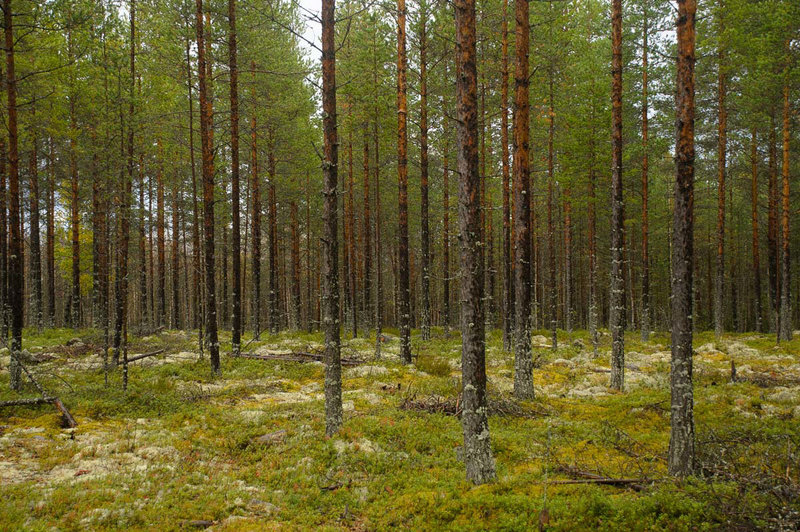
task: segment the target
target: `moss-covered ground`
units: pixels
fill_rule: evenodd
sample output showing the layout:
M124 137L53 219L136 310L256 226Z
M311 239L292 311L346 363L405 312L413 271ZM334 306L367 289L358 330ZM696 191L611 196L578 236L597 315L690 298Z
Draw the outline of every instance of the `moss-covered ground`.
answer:
M323 436L322 364L223 358L221 377L214 377L196 349L196 334L170 331L131 340L130 355L165 348L165 354L131 364L129 391L122 392L120 370L105 385L98 331L26 331L25 346L42 361L29 367L46 389L62 398L80 424L75 429L63 429L59 413L50 405L0 409L0 530L166 530L209 526L216 530L308 529L529 530L709 530L795 529L800 526L800 338L777 346L772 335L726 335L717 343L710 332L695 335L695 405L698 457L697 477L678 482L666 477L666 463L669 435L669 337L658 333L644 344L631 332L626 342L626 392L613 392L608 387L610 338L603 333L598 356L594 357L585 332L560 333L558 351L549 350L546 337L535 336L537 400L518 404L511 399L513 355L503 350L499 333L490 334L487 351L492 444L497 464L498 481L477 488L466 482L458 451L462 438L459 419L442 404L456 405L460 382L460 339L437 328L427 343L414 336L415 365L402 366L397 358L398 342L390 336L380 360L373 360L374 337L344 340L343 355L363 359L364 364L344 370L344 427L334 439ZM319 334L285 333L249 343L248 352L314 351L322 346ZM0 401L21 397L8 389L7 351L0 362ZM609 485L589 481L588 476L633 480L627 485ZM730 382L731 359L737 367L737 382ZM37 391L27 382L23 396L34 397Z

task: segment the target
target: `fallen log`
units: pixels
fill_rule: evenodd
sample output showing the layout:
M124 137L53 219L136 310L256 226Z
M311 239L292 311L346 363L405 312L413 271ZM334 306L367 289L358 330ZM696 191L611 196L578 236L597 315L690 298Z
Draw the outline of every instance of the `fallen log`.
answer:
M648 481L644 479L617 478L607 477L580 470L574 467L564 465L556 467L556 471L578 478L566 480L555 480L548 482L551 484L594 484L609 485L621 487L627 487L638 491L642 490Z
M641 483L645 482L641 479L613 478L586 478L584 479L578 479L556 480L549 481L548 484L555 485L584 484L596 484L617 486L624 487L630 487L638 490L642 489Z
M208 528L215 525L217 522L210 520L194 519L196 520L185 520L181 522L181 528Z
M242 358L258 360L267 360L284 361L305 363L306 362L324 362L324 355L304 352L294 352L285 354L266 354L244 353L238 355ZM356 366L362 364L363 360L342 357L341 362L342 366Z
M77 426L77 422L63 403L60 399L56 397L52 400L57 409L61 412L63 417L64 423L68 428L74 428Z
M287 434L287 431L282 429L269 433L263 435L252 439L252 442L257 444L270 445L274 443L278 443L283 442Z
M129 364L136 361L151 357L164 353L165 349L162 348L153 352L138 355L128 358L127 361Z
M0 402L0 407L26 406L43 404L52 402L54 398L44 397L33 398L21 399L5 401Z
M57 397L42 396L44 397L21 399L5 401L0 402L0 407L26 406L30 406L51 403L60 411L63 417L64 423L68 428L73 428L77 426L77 422L62 401Z

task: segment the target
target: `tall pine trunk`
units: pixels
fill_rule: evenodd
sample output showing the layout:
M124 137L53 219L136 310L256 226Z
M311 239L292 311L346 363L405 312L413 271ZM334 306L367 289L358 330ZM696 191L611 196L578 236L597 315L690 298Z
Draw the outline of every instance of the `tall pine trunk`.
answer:
M300 250L299 233L298 210L296 202L292 201L290 204L291 228L291 272L292 284L291 293L292 325L297 331L301 328L301 310L300 263Z
M443 152L443 222L442 251L443 277L443 289L442 308L443 320L445 328L448 332L451 324L451 309L450 304L451 294L450 271L450 211L449 188L449 138L445 132Z
M418 38L420 49L419 63L420 75L420 209L421 236L422 284L421 334L424 341L430 339L431 314L430 291L430 250L428 182L429 163L428 148L428 117L427 100L428 96L427 83L427 35L426 20L428 15L426 2L421 2L419 15L420 25Z
M624 386L624 335L626 310L624 276L624 219L622 171L622 0L612 0L612 140L611 197L611 273L609 326L612 336L611 373L611 387L621 391Z
M363 227L362 231L363 245L363 269L364 273L362 290L364 315L367 326L372 318L371 284L372 252L372 236L370 212L370 205L371 201L370 192L370 168L369 141L368 136L367 125L365 122L364 128L363 165Z
M671 431L668 458L669 474L684 478L693 472L695 456L695 438L693 412L692 351L693 322L692 318L693 288L694 165L695 159L694 136L695 96L694 83L696 0L679 0L677 20L677 57L676 131L676 175L675 179L672 245L671 305L672 309L671 400Z
M357 281L356 277L357 265L357 256L355 244L355 213L354 190L353 156L352 151L352 141L349 144L349 163L347 200L349 206L347 212L348 240L347 247L349 260L348 274L349 272L349 290L348 297L350 301L350 318L353 338L358 337L358 308L356 295L357 291Z
M335 49L335 0L322 0L321 22L322 26L322 93L324 148L323 173L323 209L322 300L325 337L325 379L324 383L326 434L331 436L338 431L342 423L342 396L339 312L338 266L337 190L338 172L338 152L336 102Z
M30 157L29 189L30 193L30 239L31 259L30 263L33 301L32 311L33 317L33 322L40 332L43 327L43 293L41 259L40 224L40 190L38 172L38 138L34 135ZM99 229L97 240L102 240L103 231ZM94 214L96 218L102 217L102 212Z
M515 17L516 21L515 36L515 97L513 119L513 154L514 228L515 316L515 346L514 395L522 399L532 398L534 394L533 379L533 362L531 350L531 228L531 200L529 158L529 58L529 6L527 0L515 0Z
M187 39L186 48L186 57L189 112L189 145L191 169L193 230L192 232L193 274L192 307L193 327L198 329L198 343L202 354L203 347L202 324L201 319L202 315L201 306L202 299L201 294L201 282L200 278L202 273L201 261L199 212L197 186L194 138L194 102L192 92L193 87L190 48L190 43Z
M558 323L558 311L557 306L558 282L556 267L555 232L554 226L553 211L555 207L554 192L555 185L554 166L554 145L555 119L552 67L548 73L548 148L547 163L548 185L547 214L548 258L549 270L549 307L552 350L556 351L558 347L557 327Z
M649 22L646 1L644 9L642 64L642 147L643 153L641 182L642 204L642 216L641 221L642 241L641 258L642 262L641 285L641 340L646 343L649 339L651 324L650 291L649 223L649 140L648 117L649 108L648 93L648 40Z
M71 71L69 82L68 110L71 134L69 140L70 201L70 215L72 264L71 305L70 314L72 327L76 329L81 326L80 313L80 301L81 297L80 284L80 251L79 228L79 196L76 137L78 132L75 110L74 75ZM68 56L70 63L74 58L72 30L68 29ZM71 21L72 16L71 10L69 16Z
M3 0L5 49L6 53L6 76L8 143L8 218L10 238L8 256L8 296L11 313L11 342L10 346L11 362L9 369L11 389L19 390L21 386L21 366L17 358L21 354L22 348L24 268L22 257L23 245L21 226L21 204L20 197L17 114L17 87L15 73L15 46L11 0Z
M128 273L128 260L130 233L130 206L134 168L135 112L135 103L134 99L136 72L135 68L136 46L136 7L135 0L130 1L130 65L128 121L127 152L127 174L122 172L122 183L120 194L118 246L116 273L115 322L113 366L118 365L122 353L123 371L123 389L127 388L128 369L127 364L127 345L128 291L129 284ZM122 110L119 115L122 119Z
M510 178L508 136L508 93L509 89L508 40L508 0L503 0L501 59L501 142L502 170L503 262L503 349L510 352L513 348L513 335L515 306L514 301L514 285L512 277L512 242L510 192Z
M270 131L269 135L267 160L268 184L268 200L269 204L268 217L268 236L269 258L268 262L269 274L269 294L268 302L269 306L268 325L271 334L277 334L280 328L279 297L278 260L277 210L276 187L275 181L276 177L276 163L274 142L273 138L274 134Z
M55 327L56 323L55 282L55 185L54 143L51 136L48 141L49 151L47 161L48 185L46 203L46 224L45 265L47 273L47 308L46 312L47 318L46 322L49 327ZM1 223L0 230L3 234L0 245L3 249L0 258L0 281L5 287L4 270L5 230L4 223ZM4 177L5 173L0 167L0 193L4 199L5 189ZM2 314L4 301L0 301L0 314ZM0 138L0 151L5 151ZM5 207L3 200L2 210L4 215ZM0 155L0 165L4 156ZM0 293L5 289L0 288Z
M598 334L598 313L597 290L597 255L596 248L597 244L596 231L596 211L594 130L592 130L589 146L590 157L587 184L587 204L587 232L589 263L589 297L588 320L589 335L592 344L593 356L597 358L599 341Z
M771 323L772 328L777 334L779 327L779 296L778 292L779 286L779 264L778 241L778 202L777 165L775 111L774 106L771 111L770 122L770 129L768 137L768 222L767 238L769 291L771 312L772 316Z
M251 161L250 165L251 173L250 180L252 208L252 260L253 282L252 310L253 338L257 340L260 338L261 326L261 211L261 193L258 161L258 146L255 91L254 84L252 93L251 128ZM251 63L252 79L255 83L255 62Z
M717 238L716 267L714 302L714 326L715 336L718 340L723 333L724 327L725 258L724 254L725 240L725 197L726 175L727 133L726 84L724 61L725 56L721 43L718 49L718 82L717 86L718 120L717 167L718 179ZM719 20L718 32L721 36L723 29L722 20ZM723 8L720 2L718 8L721 12Z
M411 320L409 271L408 212L408 198L407 191L408 181L407 158L407 91L406 82L407 68L406 45L406 7L405 0L397 0L398 17L397 24L397 100L398 126L397 130L398 182L398 318L401 340L401 358L404 364L412 363L410 334Z
M171 325L172 329L181 329L183 324L181 319L180 298L180 255L179 250L180 240L179 236L180 232L180 199L177 181L173 185L171 194L172 206L171 262L172 272L172 302Z
M232 226L232 283L232 352L233 356L238 356L240 352L241 336L241 258L240 197L239 138L239 113L236 19L236 0L228 0L229 28L229 43L230 96L231 118L231 182L232 190L231 194Z
M753 285L753 301L754 305L753 309L755 317L755 327L756 331L762 331L761 276L759 239L758 204L758 165L757 134L754 126L751 133L751 216L752 238L752 263Z
M143 330L150 325L150 319L148 309L148 285L147 274L146 233L144 217L146 210L144 200L145 196L144 191L144 153L139 153L138 179L139 191L139 215L138 219L139 241L139 255L140 259L139 278L140 312L140 328Z
M211 131L213 116L213 111L209 95L207 74L210 69L206 62L205 31L203 17L203 0L196 0L196 9L197 13L196 28L198 66L198 88L200 103L200 125L202 160L203 218L204 238L205 288L205 315L206 343L209 351L212 373L218 374L220 370L219 349L217 334L215 279L214 242L214 167Z
M157 289L157 310L155 324L158 328L166 324L166 253L165 249L166 245L165 238L165 197L163 167L163 147L159 138L157 141L159 157L157 172L157 188L156 192L157 202L157 218L156 222L157 240L157 260L158 264Z
M462 426L464 441L464 458L467 479L477 484L493 481L496 475L490 440L487 411L485 353L484 281L480 205L480 180L478 160L477 73L476 49L475 0L455 0L456 31L457 110L459 190L459 223L460 229L462 364Z
M792 337L792 323L790 306L791 286L790 274L791 270L790 259L790 173L789 169L790 161L789 153L790 143L790 89L787 65L783 90L783 116L782 149L783 159L782 163L781 218L781 252L780 285L780 299L779 320L778 341L790 341ZM788 64L789 45L788 40L786 46Z

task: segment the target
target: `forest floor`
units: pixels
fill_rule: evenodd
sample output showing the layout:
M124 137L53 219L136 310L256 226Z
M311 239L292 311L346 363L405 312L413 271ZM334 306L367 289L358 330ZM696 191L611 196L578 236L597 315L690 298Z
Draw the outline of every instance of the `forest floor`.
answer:
M459 453L462 437L459 419L460 339L436 328L429 343L414 337L415 365L403 366L398 359L399 340L389 335L380 360L374 360L374 337L343 341L343 355L363 362L343 370L345 425L335 438L324 437L322 363L223 357L222 376L215 378L196 348L196 335L172 331L131 339L130 356L163 348L166 353L131 364L129 390L122 392L120 370L104 385L100 334L95 331L26 331L25 345L39 362L30 369L50 394L58 395L77 418L78 428L64 430L60 414L50 405L0 409L0 530L181 529L192 527L217 530L322 529L386 530L390 528L436 530L530 529L541 526L548 530L794 530L800 527L800 333L792 342L775 346L774 335L727 334L717 343L711 333L696 334L694 376L699 476L679 483L665 475L669 433L669 336L657 333L645 344L632 331L626 338L626 392L620 393L608 389L610 338L602 334L599 356L594 358L585 332L561 333L556 353L544 336L534 336L536 400L519 403L511 398L513 355L504 351L497 331L489 337L487 353L491 437L499 474L496 483L475 487L466 482ZM321 351L320 334L285 333L250 343L248 351L260 354ZM7 351L0 358L0 401L20 397L8 390ZM36 397L36 390L26 381L24 397ZM730 382L731 360L737 366L737 381ZM222 351L229 351L229 336L223 338Z

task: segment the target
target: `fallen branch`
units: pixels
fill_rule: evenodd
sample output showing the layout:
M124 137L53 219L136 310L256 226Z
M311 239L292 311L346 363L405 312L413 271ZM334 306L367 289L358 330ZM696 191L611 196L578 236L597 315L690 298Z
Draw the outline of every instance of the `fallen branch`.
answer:
M10 355L14 357L21 368L25 373L36 388L42 394L40 398L21 400L17 400L24 402L14 405L15 401L5 402L5 404L0 403L0 406L35 405L52 402L62 414L66 426L73 428L77 426L77 422L60 399L49 395L35 378L31 372L27 368L19 359L16 352Z
M60 399L55 397L42 396L44 397L21 399L5 401L0 402L0 407L29 406L52 403L61 413L63 417L65 425L69 428L73 428L77 426L77 422Z
M418 399L415 393L404 398L403 402L399 405L399 409L422 411L429 413L439 413L450 416L460 417L462 412L461 395L454 397L430 396ZM524 406L513 400L500 397L488 397L487 402L487 412L489 416L526 418L531 419L550 415L547 411L540 411Z
M54 398L53 402L56 407L62 414L64 421L65 425L69 428L74 428L77 426L77 422L63 403L59 398Z
M621 487L628 487L637 491L644 489L644 484L650 482L646 479L641 479L619 478L606 477L588 472L579 470L573 467L565 465L556 466L556 471L575 477L580 477L567 480L556 480L548 482L551 484L594 484L609 485Z
M208 528L216 524L216 522L211 520L203 520L198 519L194 520L185 520L181 522L181 528Z
M0 407L8 407L21 406L36 405L48 403L53 401L53 398L45 397L39 397L35 398L20 399L5 401L0 402Z
M165 352L164 348L152 352L138 355L128 358L127 361L129 364L133 362L154 356L161 354Z
M550 481L547 483L552 485L557 484L562 485L575 484L596 484L629 487L638 490L642 489L643 479L610 478L587 478L585 479L579 479L557 480Z
M304 352L294 352L286 354L266 354L244 353L238 355L242 358L258 360L271 360L295 362L324 362L324 355ZM340 359L342 366L357 366L364 362L355 358L343 358Z

